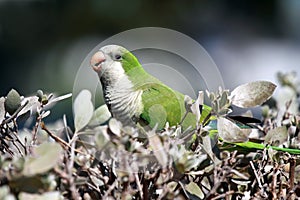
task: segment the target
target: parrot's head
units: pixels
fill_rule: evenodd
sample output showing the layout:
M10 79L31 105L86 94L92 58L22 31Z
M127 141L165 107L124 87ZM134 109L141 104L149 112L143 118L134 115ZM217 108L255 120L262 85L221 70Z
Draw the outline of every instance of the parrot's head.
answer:
M118 45L108 45L99 49L92 57L90 63L94 71L98 74L101 79L110 82L115 81L119 78L128 73L129 71L141 66L139 62L135 56L129 51L123 47Z

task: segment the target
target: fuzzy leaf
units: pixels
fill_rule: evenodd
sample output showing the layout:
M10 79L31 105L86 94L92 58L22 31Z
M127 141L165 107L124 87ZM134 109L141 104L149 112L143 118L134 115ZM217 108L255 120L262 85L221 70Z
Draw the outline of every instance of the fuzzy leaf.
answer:
M103 124L108 121L111 117L111 113L110 113L106 104L103 105L99 107L95 110L91 119L89 123L87 124L90 126L97 126Z
M90 91L86 90L82 90L75 99L73 107L74 111L74 116L75 122L74 120L75 126L76 132L77 132L83 128L88 124L91 119L93 115L93 105L91 101L91 95Z
M220 117L218 118L217 127L219 135L224 141L229 142L244 142L248 141L248 136L250 135L251 131L251 129L243 129L239 128L236 124L227 119L223 117Z
M231 92L231 96L232 104L238 106L238 107L247 108L256 106L260 105L269 99L273 93L276 87L276 85L270 82L266 81L255 81L257 82L253 82L241 85L237 87Z
M7 96L4 103L5 109L11 116L21 105L21 98L19 94L15 89L11 89L7 95Z
M280 126L282 127L276 127L276 128L269 131L268 132L265 138L265 143L274 144L272 143L277 143L279 145L287 141L288 137L288 135L287 128L284 126Z
M99 127L96 128L98 129L92 130L95 132L94 139L97 146L97 149L101 150L110 140L110 138L105 128L99 126Z
M164 167L166 166L168 161L168 157L164 147L163 146L162 142L159 137L155 132L155 129L148 133L149 144L152 150L154 155L160 164Z
M38 174L41 174L46 172L53 168L57 163L58 159L59 160L62 149L60 145L56 143L44 143L34 149L33 152L33 156L27 157L25 159L23 174L25 176L30 176Z
M196 183L192 182L191 182L185 186L186 191L189 192L189 193L194 195L200 198L201 199L205 198L204 197L204 195L202 191Z
M5 200L9 194L10 192L10 187L9 189L8 185L3 185L5 186L1 186L0 189L0 199L1 199Z
M23 99L22 103L26 102L27 101L28 101L27 105L18 113L18 116L22 115L28 112L29 110L30 114L34 112L37 108L40 103L39 104L38 97L36 96L30 96L32 97L27 97Z
M2 122L4 120L5 116L5 109L4 105L5 99L6 98L2 97L0 99L0 122Z
M18 199L23 200L58 200L62 199L62 198L59 192L55 191L51 191L53 192L48 192L41 194L34 194L22 192L19 194Z
M111 118L109 121L109 128L113 134L114 134L120 137L121 136L121 132L122 124L114 118Z
M200 119L201 115L200 110L200 106L199 108L200 104L202 107L204 100L204 95L203 91L199 91L198 94L198 96L195 102L192 104L191 109L192 113L196 115L196 121L198 122Z

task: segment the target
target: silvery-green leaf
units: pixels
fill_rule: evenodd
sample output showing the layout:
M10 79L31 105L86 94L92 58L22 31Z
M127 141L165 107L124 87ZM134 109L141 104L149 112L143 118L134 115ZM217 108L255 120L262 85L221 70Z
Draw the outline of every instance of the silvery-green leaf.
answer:
M41 194L36 194L21 192L18 197L18 199L23 200L58 200L62 199L62 197L58 191L51 191L53 192L48 192Z
M174 181L172 181L167 184L167 188L171 191L174 191L178 185L178 183Z
M36 111L37 108L40 103L39 104L38 97L36 96L29 96L31 97L26 97L22 100L22 104L23 104L28 101L27 105L18 113L18 116L22 115L28 112L29 110L30 112L30 114L35 111Z
M192 104L191 109L192 113L196 115L196 119L197 123L199 121L201 116L200 111L200 107L198 106L203 105L204 99L204 95L203 91L199 91L198 94L198 96L195 102Z
M82 90L78 95L75 100L73 105L74 113L74 120L76 132L77 132L83 128L88 124L91 119L93 115L93 105L91 99L91 95L90 91L86 90Z
M24 176L31 176L37 174L41 174L46 172L53 168L57 163L60 158L60 156L62 149L60 145L56 143L44 143L34 149L33 150L33 156L29 156L25 158L23 173Z
M219 117L217 121L217 127L219 135L224 141L229 142L244 142L248 141L248 137L251 132L251 129L243 129L239 128L236 124L227 119L223 117Z
M5 110L11 115L21 106L21 97L19 93L14 89L11 89L7 95L4 103Z
M286 126L280 126L282 127L277 127L269 131L268 132L266 136L265 137L265 143L271 144L276 143L281 144L287 141L288 137L288 132Z
M276 93L275 97L277 105L277 107L281 110L285 111L286 107L286 104L291 101L291 104L289 105L288 112L292 114L297 115L299 107L299 103L296 91L290 87L286 86L284 86L280 88L280 90Z
M163 146L162 142L159 137L155 132L155 130L151 130L153 131L147 133L150 147L152 149L153 153L157 160L161 165L161 166L165 167L167 165L168 161L168 157L164 147Z
M207 135L203 137L202 136L203 144L202 146L204 150L211 159L215 164L219 164L221 162L215 155L212 150L213 148L213 146L211 142L211 136Z
M191 111L191 107L193 103L193 100L190 96L186 95L184 96L185 108L189 113Z
M232 104L238 106L238 107L247 108L256 106L260 105L269 99L273 93L276 87L276 85L270 82L266 81L255 81L257 82L253 82L241 85L237 87L231 92L231 96Z
M225 107L228 101L228 92L226 91L222 91L222 94L220 100L220 106L221 108Z
M48 111L43 112L41 116L42 120L43 119L50 115L51 111L50 110L46 110Z
M208 178L206 177L208 176L204 176L201 182L201 185L205 187L203 188L210 190L212 187L210 182Z
M10 189L8 185L4 185L0 187L0 199L5 199L5 197L7 197L9 195L10 191Z
M101 150L110 140L110 138L108 134L107 135L106 127L105 129L102 127L97 127L96 135L95 133L94 135L94 139L97 146L97 149Z
M188 183L190 184L185 185L185 188L188 193L189 191L189 193L194 195L200 198L201 199L205 198L204 197L204 195L202 191L196 183L192 182Z
M109 128L111 131L111 132L120 137L121 135L121 131L122 125L119 121L114 118L111 118L109 121Z
M51 103L61 101L68 98L72 97L72 93L70 93L56 97L52 99L51 98Z
M102 124L108 121L111 117L111 113L110 113L106 104L102 105L95 110L91 119L89 123L87 124L90 126L97 126Z
M5 116L5 109L4 105L5 99L6 98L2 97L0 99L0 122L2 122L4 120Z
M207 159L207 155L204 154L200 155L197 156L197 155L188 154L188 151L187 153L187 159L185 163L184 161L184 170L187 171L191 171L192 169L196 169L201 163Z

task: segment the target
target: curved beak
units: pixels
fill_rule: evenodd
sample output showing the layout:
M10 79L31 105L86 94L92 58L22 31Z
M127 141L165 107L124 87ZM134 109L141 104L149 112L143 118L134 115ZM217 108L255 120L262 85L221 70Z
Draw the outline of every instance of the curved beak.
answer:
M92 57L90 61L90 63L94 71L98 73L101 71L101 62L102 64L105 60L105 56L103 52L101 51L99 51L95 53Z

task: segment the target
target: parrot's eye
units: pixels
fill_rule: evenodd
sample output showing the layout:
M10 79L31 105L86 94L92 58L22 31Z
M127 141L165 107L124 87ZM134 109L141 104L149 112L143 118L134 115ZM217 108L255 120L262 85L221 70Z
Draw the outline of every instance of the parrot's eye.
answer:
M113 57L115 57L115 60L122 60L122 56L119 54L117 54Z

